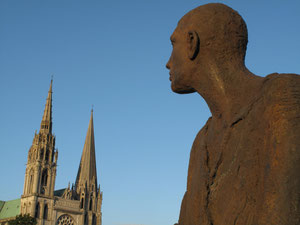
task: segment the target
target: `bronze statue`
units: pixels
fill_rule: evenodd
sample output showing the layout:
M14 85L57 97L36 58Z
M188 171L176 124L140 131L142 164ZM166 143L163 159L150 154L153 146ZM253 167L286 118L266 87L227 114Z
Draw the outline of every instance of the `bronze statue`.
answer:
M216 3L201 6L187 13L179 22L171 38L173 49L171 56L166 66L170 71L171 88L174 92L182 94L197 92L204 98L208 105L212 115L196 137L191 150L187 182L187 190L182 201L178 225L300 225L300 76L295 74L271 74L265 77L256 76L246 68L244 61L248 39L246 23L237 12L225 5Z

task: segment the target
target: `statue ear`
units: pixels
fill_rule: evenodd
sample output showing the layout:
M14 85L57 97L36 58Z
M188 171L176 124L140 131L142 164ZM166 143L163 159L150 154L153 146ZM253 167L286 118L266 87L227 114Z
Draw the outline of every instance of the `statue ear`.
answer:
M199 36L198 35L196 31L189 31L188 34L187 38L188 48L188 58L189 56L190 60L194 60L197 56L199 52L200 42Z

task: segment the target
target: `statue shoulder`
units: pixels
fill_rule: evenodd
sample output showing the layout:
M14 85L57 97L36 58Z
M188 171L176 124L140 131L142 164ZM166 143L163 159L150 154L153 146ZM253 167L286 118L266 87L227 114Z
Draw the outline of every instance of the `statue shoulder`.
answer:
M208 130L209 129L212 118L213 117L209 117L207 121L206 122L206 123L197 134L195 138L195 141L193 142L198 142L203 139Z
M286 144L297 146L297 154L300 154L300 116L300 76L296 74L272 74L267 76L264 85L262 93L263 93L264 111L264 117L265 121L268 121L270 131L273 135L275 139L282 143L288 143ZM284 151L288 151L288 148L284 148L283 147Z
M294 74L281 74L275 73L277 74L271 74L264 78L262 93L265 103L272 105L276 104L278 106L282 109L285 107L294 108L294 110L300 110L300 75Z
M300 82L300 76L296 74L272 74L265 77L262 89L261 101L262 117L264 124L261 130L263 130L263 144L260 158L264 161L262 169L264 190L264 203L263 201L264 208L261 212L260 220L259 224L271 224L269 218L275 217L279 219L276 224L298 224L299 214L299 209L287 206L299 204L300 194L300 178L299 174L300 168ZM280 221L281 218L287 218L286 221Z
M274 74L267 75L264 80L263 83L263 87L268 91L277 91L284 92L293 89L293 90L298 89L300 90L300 75L296 74L284 74L272 73Z

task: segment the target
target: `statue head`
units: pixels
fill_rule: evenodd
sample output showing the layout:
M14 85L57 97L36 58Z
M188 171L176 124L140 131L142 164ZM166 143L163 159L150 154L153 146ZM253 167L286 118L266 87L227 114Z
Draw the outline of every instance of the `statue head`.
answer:
M195 8L182 17L170 38L173 46L173 50L169 60L166 66L170 71L170 78L172 90L177 93L191 93L199 90L199 85L204 90L207 86L214 85L220 77L222 70L233 70L236 68L244 68L244 61L248 39L246 24L240 15L235 11L226 5L218 3L211 3Z

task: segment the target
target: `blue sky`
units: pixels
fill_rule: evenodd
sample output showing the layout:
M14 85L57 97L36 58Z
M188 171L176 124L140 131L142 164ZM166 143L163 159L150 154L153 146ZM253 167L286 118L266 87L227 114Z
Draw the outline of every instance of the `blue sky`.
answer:
M173 93L170 89L169 75L165 65L171 52L170 36L180 18L190 10L198 6L213 1L172 0L128 1L80 1L68 0L32 1L1 0L0 5L0 100L1 104L0 121L1 180L0 199L7 200L18 198L22 194L27 153L32 141L35 130L39 129L51 77L54 73L53 94L53 130L56 136L56 146L59 150L56 189L63 188L75 180L90 116L91 105L94 105L94 118L96 153L98 178L104 195L103 208L103 225L159 225L174 224L178 219L181 200L185 191L189 154L193 139L210 115L207 105L198 94L180 95ZM300 49L299 37L300 5L299 0L254 0L248 1L229 0L222 1L238 11L246 21L248 27L249 39L246 64L253 73L263 76L273 72L286 73L300 73L299 53Z

